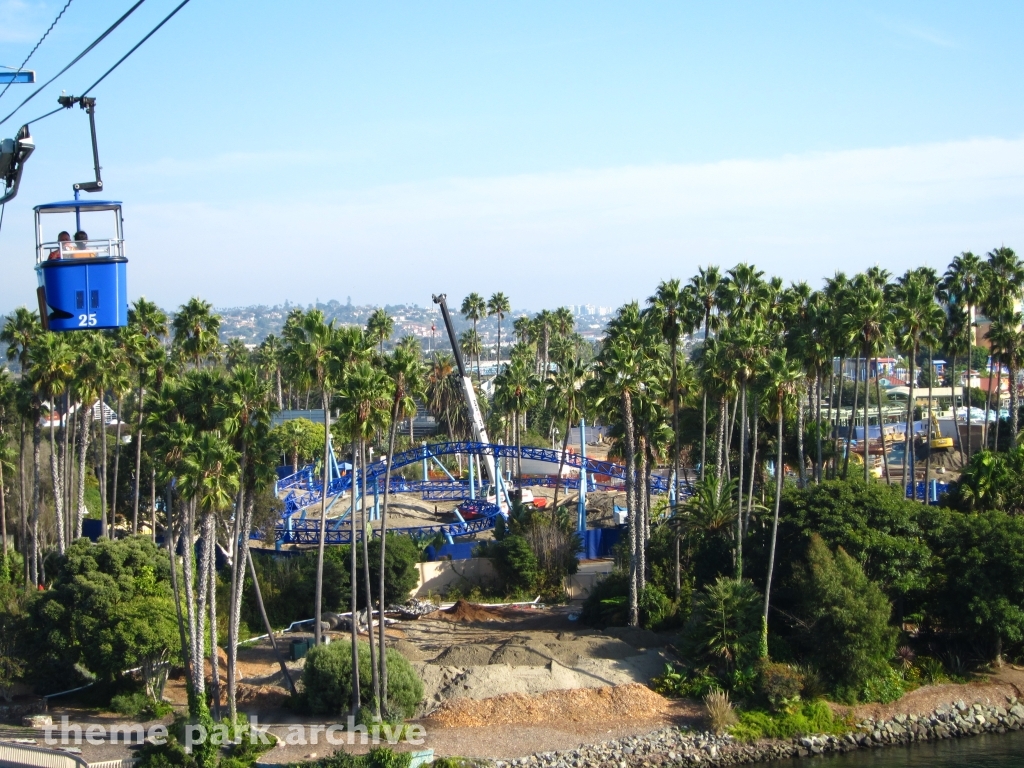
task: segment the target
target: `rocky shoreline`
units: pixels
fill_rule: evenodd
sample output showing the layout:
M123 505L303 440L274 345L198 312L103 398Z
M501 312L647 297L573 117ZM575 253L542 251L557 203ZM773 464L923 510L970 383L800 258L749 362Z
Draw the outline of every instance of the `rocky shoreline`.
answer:
M496 768L535 766L539 768L584 768L588 766L613 766L619 768L644 768L656 766L700 766L714 768L833 753L842 753L921 741L930 741L1020 730L1024 727L1024 705L1015 697L1009 697L1005 706L967 704L962 700L938 707L928 715L897 714L890 719L868 719L857 723L852 731L840 736L830 735L808 736L784 740L762 740L752 743L740 742L730 736L717 736L709 732L696 733L673 727L660 730L645 736L622 739L560 752L546 752L494 763Z

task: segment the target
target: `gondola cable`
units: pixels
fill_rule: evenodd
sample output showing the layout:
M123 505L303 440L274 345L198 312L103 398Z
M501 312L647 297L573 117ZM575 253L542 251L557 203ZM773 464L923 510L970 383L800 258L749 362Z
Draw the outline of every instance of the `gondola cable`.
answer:
M68 64L55 75L25 98L15 109L0 121L1 126L37 95L78 62L126 20L146 0L138 0L135 4L129 9L86 48Z
M122 63L154 34L191 0L184 0L176 7L158 24L98 79L91 85L86 90L82 95L84 97L98 85ZM30 125L63 110L63 109L68 108L63 105L55 109L26 122L25 125Z
M67 2L42 36L32 49L18 68L16 74L21 73L29 61L59 21L73 1L74 0L67 0ZM13 83L13 79L8 82L0 93L1 99Z

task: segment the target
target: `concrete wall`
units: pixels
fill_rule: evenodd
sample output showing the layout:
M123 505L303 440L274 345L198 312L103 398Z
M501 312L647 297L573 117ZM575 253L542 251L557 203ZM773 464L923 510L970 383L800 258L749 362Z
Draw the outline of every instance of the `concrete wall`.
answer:
M467 560L448 560L418 563L419 583L410 595L414 597L424 597L431 594L441 595L453 586L464 592L475 586L485 587L497 585L498 579L497 572L491 559L487 558L474 558Z

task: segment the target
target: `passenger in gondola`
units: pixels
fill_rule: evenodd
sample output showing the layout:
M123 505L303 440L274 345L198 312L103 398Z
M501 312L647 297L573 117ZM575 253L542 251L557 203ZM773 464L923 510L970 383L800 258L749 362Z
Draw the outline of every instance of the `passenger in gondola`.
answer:
M74 238L76 245L79 250L83 250L87 248L88 234L84 231L80 230L75 233Z
M51 251L48 255L48 260L58 260L62 258L61 250L66 246L62 244L71 242L71 235L66 231L61 231L58 236L58 248Z

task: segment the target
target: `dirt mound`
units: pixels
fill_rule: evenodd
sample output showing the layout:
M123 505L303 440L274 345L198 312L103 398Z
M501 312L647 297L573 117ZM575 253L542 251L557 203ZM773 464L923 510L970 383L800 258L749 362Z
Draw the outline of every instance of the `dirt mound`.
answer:
M602 720L634 720L653 719L663 714L669 705L669 701L641 684L629 684L621 686L580 689L556 690L535 697L512 693L481 700L457 699L444 704L426 719L428 723L444 727L459 727L493 725L524 725L557 722L572 722L581 723Z
M282 708L289 697L289 692L283 687L264 685L250 685L238 682L236 690L236 701L238 706L258 710L266 710Z
M575 667L580 659L580 654L574 647L574 643L561 641L544 643L526 638L514 637L502 644L490 658L490 664L506 664L513 667L522 666L546 666L552 659L567 667Z
M462 644L449 647L440 653L431 663L449 667L458 667L481 666L490 664L494 649L488 646L476 644Z
M471 623L476 622L486 622L493 621L502 622L507 619L496 609L490 609L485 606L459 600L451 608L435 611L423 617L429 619Z

